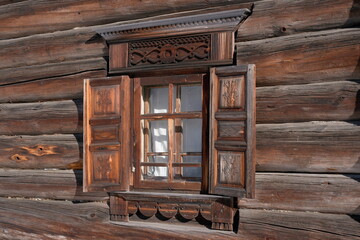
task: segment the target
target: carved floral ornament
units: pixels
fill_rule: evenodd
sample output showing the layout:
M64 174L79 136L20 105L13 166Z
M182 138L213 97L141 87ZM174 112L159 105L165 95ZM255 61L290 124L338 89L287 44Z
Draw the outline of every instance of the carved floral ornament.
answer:
M96 29L96 32L104 38L109 46L109 73L125 73L129 71L141 71L145 69L153 68L179 66L189 67L194 66L193 63L198 63L203 66L229 65L233 63L234 43L235 33L240 25L250 14L250 10L246 9L232 10L172 18L133 23Z
M133 42L129 44L129 66L134 66L148 64L167 64L195 60L205 60L209 58L210 44L210 35L203 35L199 36L195 36L174 38L170 38L163 40L155 40L147 41Z

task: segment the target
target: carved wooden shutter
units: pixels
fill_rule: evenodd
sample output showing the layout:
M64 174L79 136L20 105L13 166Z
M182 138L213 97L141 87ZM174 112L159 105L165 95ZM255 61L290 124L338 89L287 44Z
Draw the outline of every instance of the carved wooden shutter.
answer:
M84 104L84 191L101 191L128 190L129 184L130 158L131 121L130 120L130 105L131 83L128 75L108 78L90 79L85 79Z
M255 145L255 65L243 65L241 66L236 66L212 68L210 74L211 93L210 126L210 193L214 194L238 197L253 197L254 189L254 175L255 169L254 165Z

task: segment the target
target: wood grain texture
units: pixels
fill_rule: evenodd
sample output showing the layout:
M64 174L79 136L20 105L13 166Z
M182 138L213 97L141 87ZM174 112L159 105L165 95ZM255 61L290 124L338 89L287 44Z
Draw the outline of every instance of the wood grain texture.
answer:
M274 172L279 172L283 171L290 172L359 173L360 173L360 146L356 143L360 141L360 128L357 122L304 122L306 123L264 124L257 124L257 143L256 166L257 171ZM42 168L58 168L65 169L81 167L82 157L82 136L65 135L59 134L58 135L20 136L1 136L0 141L3 145L0 149L0 167L5 168L27 168L31 169ZM39 151L40 146L43 146L44 151ZM64 152L65 155L58 154Z
M200 225L195 227L185 223L181 223L181 225L155 224L149 224L136 222L135 225L125 225L109 222L109 211L107 203L77 203L57 201L39 201L19 199L0 199L0 239L22 239L27 240L50 239L58 240L59 239L75 240L82 239L107 239L111 240L122 239L164 239L189 240L196 239L227 240L237 240L239 236L232 232L216 231L208 229ZM141 229L138 225L141 224Z
M360 118L360 82L346 81L338 82L320 83L316 84L296 85L265 87L257 88L257 123L281 123L292 122L315 121L359 120Z
M65 133L82 133L82 113L83 109L81 100L65 100L63 101L57 101L34 103L19 103L7 104L9 103L0 104L0 134L5 135L26 134L31 135Z
M172 0L168 1L162 0L150 1L150 0L135 2L131 0L115 0L107 1L106 4L98 0L87 0L75 1L67 0L59 2L45 2L41 0L28 0L15 4L11 4L0 6L0 23L1 39L27 36L42 33L70 29L77 27L90 26L143 18L182 11L201 9L224 5L223 1L219 0L202 1L196 0ZM239 3L253 2L246 0L232 0L227 2L228 5Z
M360 11L359 4L353 0L302 0L298 1L286 0L264 0L255 2L252 15L241 25L237 39L237 41L245 41L269 38L306 32L348 27L360 26Z
M65 100L78 99L83 97L83 83L85 78L98 77L102 77L106 76L106 72L103 69L98 71L89 71L81 73L64 76L31 81L16 84L12 84L0 86L0 103L9 103L32 102L55 100Z
M257 171L272 171L303 172L360 173L360 147L358 143L360 140L360 122L323 122L318 122L293 123L275 124L257 124L257 153L256 157Z
M71 169L82 169L82 134L72 135L64 135L58 134L56 135L24 136L0 136L0 168L32 169L44 169L48 168Z
M10 84L12 83L23 82L31 80L40 79L69 75L79 73L87 71L98 70L103 70L107 68L107 62L101 57L96 58L84 59L64 62L52 63L47 63L39 65L34 65L18 67L12 68L0 69L0 85Z
M360 51L360 28L350 28L348 29L339 29L297 34L275 38L236 43L237 49L237 60L239 64L255 63L257 68L257 86L263 86L286 85L348 80L360 78L360 69L359 65Z
M360 175L321 174L306 174L284 173L257 173L256 178L256 182L255 199L239 199L239 208L290 210L297 211L312 211L328 213L333 213L360 214Z
M320 120L355 120L359 119L359 94L360 86L357 82L346 81L342 82L334 82L319 84L300 85L257 88L257 115L258 123L275 123ZM1 118L0 122L6 123L0 127L0 134L40 134L63 133L73 133L81 131L82 105L81 99L76 101L68 101L16 104L0 104L0 114ZM67 77L62 77L18 84L0 87L0 101L10 101L8 102L26 101L53 100L66 98L70 99L78 97L82 97L82 89L81 85L83 77L92 76L93 73L85 73ZM103 74L103 72L94 72L94 75ZM45 123L42 126L38 125L41 121Z
M78 200L99 201L108 199L108 195L105 193L84 193L82 190L82 171L64 170L22 170L0 169L0 186L2 190L0 196L5 197L10 197L41 198L46 199L69 200Z
M24 66L70 61L83 59L100 57L108 55L106 45L102 40L89 42L89 41L96 33L90 28L81 28L65 31L36 35L23 38L3 40L0 41L0 69Z
M241 236L247 237L247 239L292 239L296 240L313 239L360 239L360 223L353 217L347 215L331 214L327 214L308 212L276 211L241 209L240 212L240 225L238 234Z
M360 175L322 174L305 174L283 173L256 173L256 180L255 199L241 199L239 206L243 208L276 209L303 211L313 211L333 213L360 214L360 210L359 206L360 202ZM106 195L102 195L91 193L83 193L81 183L82 175L82 171L62 170L8 170L0 169L0 186L2 190L0 193L0 197L19 197L74 200L95 200L104 199Z

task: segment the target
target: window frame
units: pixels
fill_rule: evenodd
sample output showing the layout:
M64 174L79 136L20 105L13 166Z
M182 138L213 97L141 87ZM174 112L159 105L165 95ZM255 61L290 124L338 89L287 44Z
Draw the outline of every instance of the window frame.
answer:
M208 121L209 103L209 78L208 74L202 73L195 74L193 73L187 74L176 75L156 76L134 78L134 92L133 96L134 110L133 120L134 138L133 167L133 186L134 190L139 190L143 189L152 190L159 190L173 192L190 191L196 193L207 193L208 187L209 165L209 157L208 153L209 143L209 125ZM201 157L202 155L201 169L202 176L200 182L183 181L183 182L178 181L168 182L141 180L141 161L144 157L142 132L140 122L144 119L154 120L157 119L185 119L198 118L200 112L192 113L184 113L150 114L144 117L141 112L143 97L143 88L153 86L168 86L171 84L180 86L183 85L188 86L194 84L201 84L202 88L202 109L201 113L202 123L202 141L201 146L202 150ZM170 132L170 127L169 130L169 147L179 147L172 143L175 146L170 146L171 142L170 138L175 134ZM170 103L174 97L170 93L168 97ZM172 109L173 108L172 104L169 104L168 109ZM177 151L172 151L172 149L168 149L170 154ZM166 115L168 118L161 118L161 115ZM172 92L170 88L168 92ZM175 130L175 126L174 124L173 130ZM172 167L170 163L169 167Z

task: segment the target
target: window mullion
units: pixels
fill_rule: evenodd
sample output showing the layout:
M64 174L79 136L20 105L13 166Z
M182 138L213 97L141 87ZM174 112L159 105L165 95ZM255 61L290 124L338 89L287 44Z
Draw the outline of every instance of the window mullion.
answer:
M169 132L168 139L168 149L169 153L168 162L168 178L169 182L172 182L174 177L173 169L172 164L174 160L174 119L170 118L168 120L168 134ZM170 83L169 85L168 104L168 113L171 114L173 113L173 91L174 85Z

